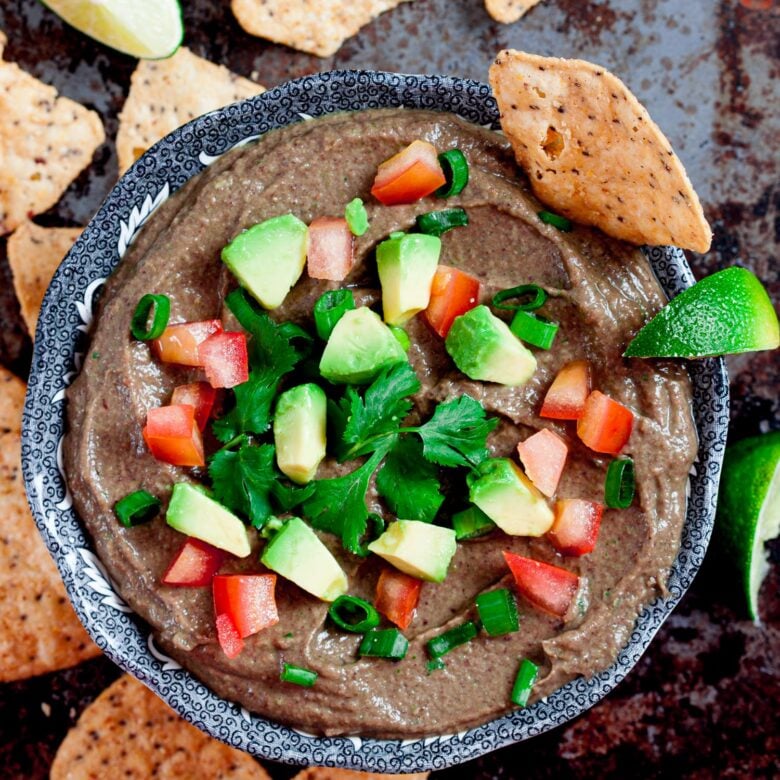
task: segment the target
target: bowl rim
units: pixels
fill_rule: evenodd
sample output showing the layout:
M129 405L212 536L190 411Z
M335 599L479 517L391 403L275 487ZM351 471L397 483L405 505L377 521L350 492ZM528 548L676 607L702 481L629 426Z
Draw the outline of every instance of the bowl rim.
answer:
M130 610L116 591L75 512L64 479L61 448L64 431L64 393L85 359L83 348L99 288L149 216L170 194L229 149L253 139L261 132L335 111L397 106L425 108L455 113L472 122L498 130L498 111L487 84L451 76L403 74L368 70L345 70L318 73L284 83L261 94L208 113L173 131L149 150L121 177L61 264L46 293L38 325L23 418L22 465L28 500L37 526L63 578L69 598L91 637L111 660L146 684L187 720L218 739L262 758L294 764L306 763L380 772L417 772L445 768L545 732L574 718L602 699L628 674L690 585L704 557L713 526L718 485L728 423L728 380L724 360L711 358L688 363L694 387L694 413L699 440L698 460L692 477L681 546L669 577L667 597L660 596L641 610L629 640L612 666L588 679L578 678L526 709L515 711L457 734L400 740L382 740L369 737L318 737L257 716L219 696L157 649L148 626ZM681 250L667 247L642 248L670 298L690 286L695 280Z

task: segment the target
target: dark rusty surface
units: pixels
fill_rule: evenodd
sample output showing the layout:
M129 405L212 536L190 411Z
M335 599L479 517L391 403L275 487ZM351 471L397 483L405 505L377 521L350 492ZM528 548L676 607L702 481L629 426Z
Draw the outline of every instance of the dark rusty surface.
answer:
M597 61L620 75L645 104L684 161L716 234L712 252L690 258L698 277L738 262L753 270L764 281L776 303L780 297L778 186L780 2L771 0L546 0L516 25L500 26L485 14L481 0L417 0L377 19L325 61L252 38L241 32L224 0L185 1L186 43L197 53L270 86L316 70L350 67L449 73L485 80L488 65L499 48L513 47L550 55L577 56ZM682 777L776 777L780 751L776 712L780 694L780 572L777 558L762 593L763 628L745 621L734 577L712 551L691 590L628 679L604 701L572 723L533 740L436 776L441 778ZM97 153L94 164L71 186L57 207L37 220L42 224L84 225L116 180L116 160L112 140L134 61L96 45L65 26L35 0L0 0L0 26L10 39L4 56L102 114L109 140ZM73 670L0 687L0 777L44 778L58 742L81 711L118 673L110 662L101 658ZM732 438L780 427L777 352L730 358L732 382ZM10 286L4 240L0 239L0 360L24 377L31 349ZM289 768L270 767L275 777L291 776Z

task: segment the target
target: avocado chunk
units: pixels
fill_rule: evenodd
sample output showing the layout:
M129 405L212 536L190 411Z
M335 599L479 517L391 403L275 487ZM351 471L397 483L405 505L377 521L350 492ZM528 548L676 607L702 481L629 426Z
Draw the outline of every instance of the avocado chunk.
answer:
M324 601L330 602L347 592L348 586L347 577L332 554L311 528L299 518L293 517L288 520L267 545L261 557L263 565L294 583L307 592Z
M441 247L441 239L435 236L420 234L402 234L390 238L379 244L376 250L377 269L381 285L384 321L391 325L402 325L420 311L426 309L429 303L433 279L438 263Z
M554 515L541 492L536 489L529 479L515 463L507 458L492 458L479 465L479 474L467 476L470 491L469 496L471 502L480 509L507 534L519 536L541 536L549 530L554 520Z
M280 470L293 481L300 484L308 483L314 476L326 452L326 416L327 400L324 392L319 386L310 383L291 388L280 395L276 405L273 427L277 463Z
M490 381L509 386L518 386L527 382L536 370L536 358L511 331L507 324L491 313L487 306L480 305L455 319L445 341L445 347L460 371L473 380Z
M182 533L208 543L239 557L246 557L251 551L247 530L244 524L238 517L207 495L204 489L188 483L178 483L174 485L165 520L169 526Z
M266 220L239 234L222 250L221 258L238 280L265 309L274 309L280 306L301 275L306 261L308 227L291 213Z
M405 361L407 357L402 346L387 326L382 321L378 315L365 306L354 310L346 311L334 327L323 352L319 367L322 376L332 382L339 384L364 384L369 382L386 367L395 363Z
M380 537L368 545L368 549L381 557L400 570L414 577L433 582L440 582L445 579L450 562L456 551L456 540L454 530L416 520L398 520L390 525Z

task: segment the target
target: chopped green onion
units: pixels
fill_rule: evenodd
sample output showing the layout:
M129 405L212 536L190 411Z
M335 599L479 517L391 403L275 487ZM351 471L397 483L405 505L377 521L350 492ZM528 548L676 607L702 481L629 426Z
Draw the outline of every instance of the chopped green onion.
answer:
M380 624L380 616L376 609L368 602L358 597L347 595L341 595L333 602L328 611L331 620L342 629L354 633L365 633Z
M635 490L635 472L633 459L625 457L616 459L611 462L608 468L605 483L605 502L608 507L622 509L629 507L633 501Z
M538 677L539 669L537 665L527 659L523 659L520 665L511 694L511 701L519 707L525 707L530 697L534 685Z
M403 659L408 651L409 643L405 636L396 628L390 629L375 629L365 634L358 650L360 656L378 657L396 660Z
M492 305L496 308L513 311L517 310L528 311L534 311L542 306L546 301L548 296L545 290L536 284L525 284L503 290L497 293L492 300ZM505 303L517 298L526 300L516 303Z
M476 604L482 626L489 636L500 636L515 632L519 629L519 621L516 603L514 597L508 589L503 588L479 594L476 599Z
M438 155L438 159L447 182L435 191L435 196L442 198L447 198L459 194L465 187L469 180L469 164L463 152L456 147Z
M285 521L275 516L269 516L259 533L261 537L269 540L274 537L279 530L284 526Z
M146 294L140 300L136 308L131 321L131 333L135 339L143 341L153 340L160 337L167 327L170 315L170 299L164 295ZM152 318L151 326L149 324L150 314Z
M456 227L465 226L469 223L468 216L465 210L461 208L455 208L438 211L434 211L418 215L416 219L417 228L421 233L439 237L444 233Z
M281 681L290 683L304 687L312 687L318 679L318 673L308 669L291 664L284 663L280 677Z
M157 515L161 506L161 501L145 490L138 490L117 501L114 506L114 512L122 525L129 528L148 521Z
M567 218L549 211L543 210L538 212L538 217L543 223L551 225L563 232L569 232L572 228L572 222Z
M327 340L336 324L346 311L355 309L354 297L352 291L347 289L339 289L324 293L315 303L313 309L315 324L318 336L323 340Z
M452 524L456 534L456 540L460 541L476 538L491 532L496 526L494 522L481 510L477 506L472 506L455 514L452 518Z
M536 347L545 350L550 348L559 329L559 325L542 317L526 311L517 311L510 325L510 329L514 335L523 341Z
M390 325L389 329L405 351L409 350L411 343L408 335L404 329L400 327Z
M427 669L428 673L435 671L440 670L446 667L446 664L442 658L435 658L427 662Z
M236 318L241 326L248 332L253 334L259 331L259 322L268 316L248 294L243 288L239 287L230 292L225 299L225 304Z
M431 658L438 658L448 653L455 648L468 642L476 638L478 634L478 630L476 624L472 621L468 621L447 631L440 635L429 640L426 645L429 654Z
M345 218L353 235L357 236L361 236L368 230L369 226L368 216L362 199L356 197L345 207Z

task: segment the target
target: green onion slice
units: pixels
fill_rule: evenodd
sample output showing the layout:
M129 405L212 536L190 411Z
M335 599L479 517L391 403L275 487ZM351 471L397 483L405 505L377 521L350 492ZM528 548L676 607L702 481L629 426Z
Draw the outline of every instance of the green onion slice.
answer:
M468 216L465 210L461 208L453 208L444 210L430 212L418 215L416 219L417 228L421 233L439 237L444 233L456 227L464 226L468 225L469 221Z
M567 218L549 211L543 210L538 212L538 217L543 223L551 225L563 232L569 232L572 228L572 222Z
M170 316L170 300L166 295L146 294L140 300L136 308L131 321L131 333L136 340L149 341L160 337L166 329ZM151 315L151 325L148 323Z
M355 309L355 303L352 291L347 289L339 289L324 293L316 302L313 309L315 324L318 336L325 341L330 337L333 329L346 311Z
M280 677L281 681L290 683L304 687L312 687L318 679L318 673L311 670L288 663L284 663Z
M542 317L526 311L517 311L510 325L511 332L524 342L541 349L549 349L552 345L560 325Z
M380 616L376 609L368 602L358 597L347 595L341 595L333 602L328 611L329 616L337 626L349 632L358 633L366 633L380 624Z
M435 191L435 196L442 198L447 198L459 194L465 187L469 180L469 164L463 152L456 147L438 155L438 159L447 182Z
M230 292L225 299L225 303L228 308L236 318L241 326L248 332L253 335L259 334L262 321L268 316L248 294L243 288L239 287Z
M129 528L151 520L157 515L161 506L161 501L145 490L138 490L117 501L114 506L114 512L122 525Z
M476 624L472 621L468 621L447 631L440 635L429 640L426 645L429 654L431 658L439 658L448 653L455 648L468 642L476 638L478 634L478 630Z
M352 234L356 236L361 236L368 230L369 226L368 216L363 202L361 198L356 197L345 207L345 218Z
M516 603L512 593L506 588L480 593L475 600L480 620L484 629L489 636L502 636L519 630L519 621Z
M605 502L608 507L622 509L629 507L633 501L635 490L635 473L634 462L630 457L616 459L611 462L608 468L605 483Z
M403 659L408 651L409 643L405 636L396 628L390 629L374 629L365 634L358 650L359 656L377 657L398 660Z
M497 293L492 300L492 304L495 308L513 311L519 310L526 311L534 311L542 306L546 301L548 296L545 290L536 284L525 284L503 290ZM507 303L507 301L512 301L519 298L521 302L513 303Z
M404 350L408 352L411 344L409 336L403 328L396 326L389 326L390 330L394 336L401 345Z
M428 673L429 673L446 668L446 664L442 658L435 658L427 662L427 669Z
M452 518L452 524L458 541L472 539L485 535L495 529L496 525L482 510L475 506L470 507L455 514Z
M523 659L520 665L513 687L511 695L511 701L519 707L525 707L530 697L534 685L538 677L539 669L537 665L527 659Z

